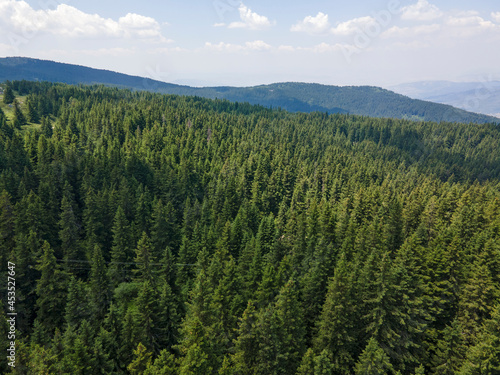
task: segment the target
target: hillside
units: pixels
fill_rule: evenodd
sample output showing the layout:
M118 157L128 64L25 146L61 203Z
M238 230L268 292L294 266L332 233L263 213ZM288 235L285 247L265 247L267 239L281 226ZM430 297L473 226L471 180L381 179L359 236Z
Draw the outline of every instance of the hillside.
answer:
M449 106L420 100L415 100L378 87L360 86L344 87L302 83L280 83L250 87L209 87L199 88L177 85L109 71L48 61L17 57L0 59L0 82L7 80L29 80L59 82L74 84L102 84L111 86L169 94L197 96L214 99L219 98L276 108L277 107L294 112L311 112L316 111L332 113L347 113L375 117L385 117L429 121L446 122L477 123L500 122L498 118L469 112Z
M283 374L476 374L476 368L495 369L500 359L500 127L494 125L417 122L341 114L295 113L221 100L158 94L105 87L12 81L12 90L25 107L26 121L21 121L22 114L0 112L0 260L0 298L15 317L15 333L5 315L0 321L0 374L245 374L254 375ZM7 353L12 353L10 333L15 336L16 372L9 372ZM6 284L15 280L15 297Z

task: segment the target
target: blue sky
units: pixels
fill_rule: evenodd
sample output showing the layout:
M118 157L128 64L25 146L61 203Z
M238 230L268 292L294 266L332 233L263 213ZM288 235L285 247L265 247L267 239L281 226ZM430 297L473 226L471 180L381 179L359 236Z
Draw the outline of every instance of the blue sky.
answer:
M296 1L268 0L165 0L161 1L51 0L0 0L0 56L25 56L78 64L148 77L164 81L200 85L230 85L241 86L286 81L300 81L344 85L368 84L386 87L399 83L423 80L500 80L500 2L491 0L475 2L461 0L363 0L359 1L321 0Z

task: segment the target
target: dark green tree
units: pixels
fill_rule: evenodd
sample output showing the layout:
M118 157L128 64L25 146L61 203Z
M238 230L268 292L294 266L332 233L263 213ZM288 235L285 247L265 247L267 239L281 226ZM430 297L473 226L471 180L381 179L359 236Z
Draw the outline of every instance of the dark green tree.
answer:
M110 302L110 296L109 281L107 275L107 271L100 245L95 245L91 261L91 268L89 281L90 287L90 297L92 309L92 317L94 325L97 328L104 318L108 309Z
M15 99L15 95L12 89L10 82L7 82L5 86L5 89L3 95L3 102L6 104L11 104L13 103Z
M57 262L53 250L46 240L41 248L42 254L36 267L41 275L36 284L36 292L38 297L36 302L37 310L37 319L51 335L55 329L62 326L65 314L65 310L67 299L67 289L68 277Z
M27 121L25 116L21 109L19 102L16 100L14 100L14 114L13 123L15 128L20 129L21 129L21 126L26 125Z
M356 365L355 370L355 375L374 375L387 374L392 373L393 369L388 356L384 351L378 344L375 338L371 338L368 342L366 347L360 356Z

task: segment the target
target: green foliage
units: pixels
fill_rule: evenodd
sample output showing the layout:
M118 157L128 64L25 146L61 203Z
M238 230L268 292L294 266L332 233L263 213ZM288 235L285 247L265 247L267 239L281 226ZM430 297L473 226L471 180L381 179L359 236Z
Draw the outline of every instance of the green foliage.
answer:
M360 356L355 368L355 375L373 375L388 374L392 372L392 366L387 355L384 351L378 344L376 339L372 337L368 342L366 347Z
M3 103L8 104L9 104L13 103L15 99L15 95L12 89L10 82L7 81L3 95Z
M21 109L19 102L16 100L14 100L14 114L13 123L15 128L20 129L21 127L22 126L27 124L27 121L25 116Z
M83 87L26 82L11 82L12 88L30 101L42 117L42 129L15 129L0 116L0 261L16 263L17 328L24 341L19 345L20 373L32 373L259 374L306 374L395 373L469 374L498 372L498 311L500 272L500 131L492 125L441 124L318 113L297 114L202 98L166 96L95 86ZM0 271L7 281L6 267ZM6 301L5 287L0 292Z

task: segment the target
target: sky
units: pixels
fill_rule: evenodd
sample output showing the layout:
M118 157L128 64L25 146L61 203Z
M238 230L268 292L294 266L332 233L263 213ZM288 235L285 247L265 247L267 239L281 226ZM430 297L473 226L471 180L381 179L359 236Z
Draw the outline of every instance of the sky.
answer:
M387 87L401 83L428 80L477 81L500 80L500 4L498 0L471 1L459 0L306 0L161 0L119 0L0 0L0 57L19 56L38 58L99 68L170 82L200 86L215 85L245 86L289 81L312 82L337 85L373 85Z

